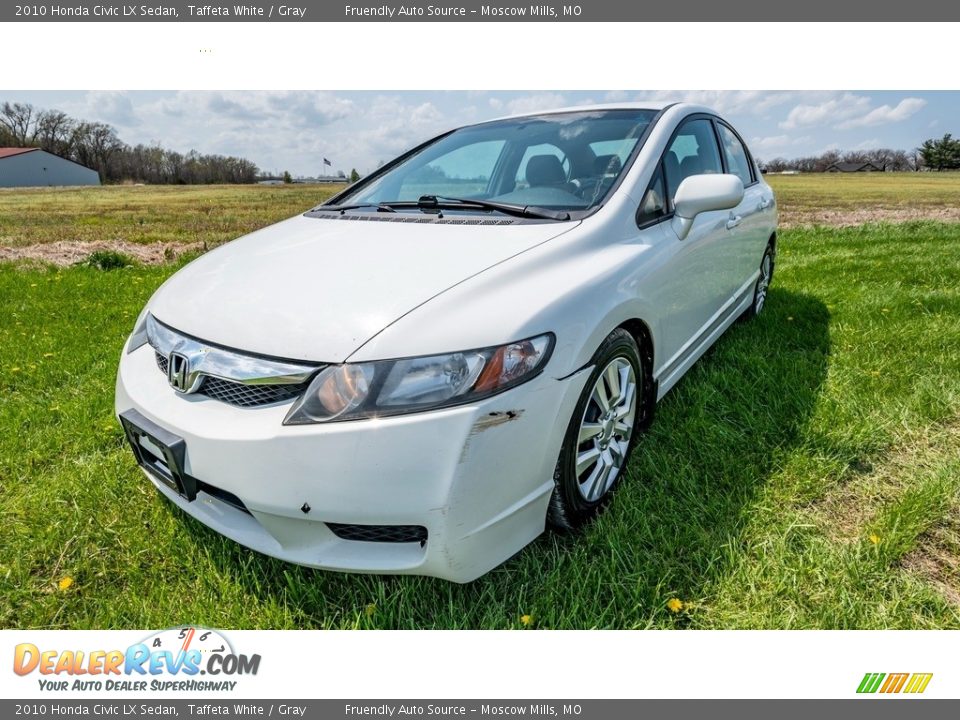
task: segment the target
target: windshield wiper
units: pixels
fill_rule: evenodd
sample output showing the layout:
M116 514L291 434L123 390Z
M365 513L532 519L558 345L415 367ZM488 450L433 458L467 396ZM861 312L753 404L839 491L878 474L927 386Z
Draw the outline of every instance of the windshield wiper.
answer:
M314 208L310 212L324 211L329 212L343 212L354 209L375 208L381 212L397 212L396 208L443 209L465 209L472 208L496 211L513 216L563 221L571 219L568 211L557 211L535 206L528 206L485 200L429 195L423 195L416 201L399 201L342 205L320 205Z
M393 208L414 207L425 210L436 209L467 209L471 208L491 210L519 217L535 218L562 221L570 219L570 214L566 211L556 211L535 206L525 206L486 200L430 195L423 195L416 201L401 201L382 203Z
M438 208L445 205L455 207L465 206L493 210L517 216L561 221L570 219L569 213L565 211L556 211L536 206L525 206L494 201L444 196L426 195L418 199L417 206L423 209L428 209L434 207Z
M359 204L341 205L320 205L313 208L310 212L324 211L339 212L344 212L348 210L367 208L375 208L379 211L384 212L397 212L390 204L382 203L357 203Z

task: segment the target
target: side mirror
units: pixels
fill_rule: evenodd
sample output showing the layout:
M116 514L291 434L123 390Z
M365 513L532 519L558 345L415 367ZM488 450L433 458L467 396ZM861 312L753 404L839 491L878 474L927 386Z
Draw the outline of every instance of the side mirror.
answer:
M744 194L744 187L739 177L731 174L696 174L684 179L677 190L674 202L674 215L673 226L680 239L684 239L688 234L697 215L704 212L734 208L742 202Z

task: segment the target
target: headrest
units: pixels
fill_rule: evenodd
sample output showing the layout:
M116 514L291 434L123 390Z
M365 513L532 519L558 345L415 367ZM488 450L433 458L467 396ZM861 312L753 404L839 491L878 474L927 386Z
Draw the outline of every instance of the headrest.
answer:
M692 175L701 174L703 171L703 165L699 157L700 156L687 156L682 160L680 167L682 177L686 178Z
M595 173L600 175L617 174L621 170L622 164L618 155L612 154L607 155L601 155L596 157L594 163L594 169Z
M526 179L531 187L542 186L561 185L567 180L560 159L553 154L543 154L530 157L526 167Z

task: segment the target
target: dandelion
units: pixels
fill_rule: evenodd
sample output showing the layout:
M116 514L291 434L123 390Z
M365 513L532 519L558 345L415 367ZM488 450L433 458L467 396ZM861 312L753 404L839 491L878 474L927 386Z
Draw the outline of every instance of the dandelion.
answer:
M880 543L881 539L879 535L875 533L871 533L869 537L869 541L873 544L876 545Z
M368 618L372 618L377 612L377 607L375 603L370 603L365 606L365 611L364 609L365 614Z
M678 613L685 608L684 602L677 598L671 598L667 603L667 608L674 613Z
M534 625L535 621L535 616L530 614L525 614L520 617L521 624L525 627L530 627Z
M58 585L59 590L64 591L68 590L74 583L74 579L70 576L66 576L59 580Z

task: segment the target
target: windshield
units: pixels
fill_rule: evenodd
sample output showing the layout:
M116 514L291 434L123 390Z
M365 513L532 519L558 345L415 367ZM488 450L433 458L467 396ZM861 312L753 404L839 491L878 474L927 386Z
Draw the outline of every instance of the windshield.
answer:
M606 110L552 114L496 121L459 129L442 137L336 199L336 206L414 202L425 196L467 199L569 211L589 210L600 204L625 169L639 140L656 114L649 110Z

